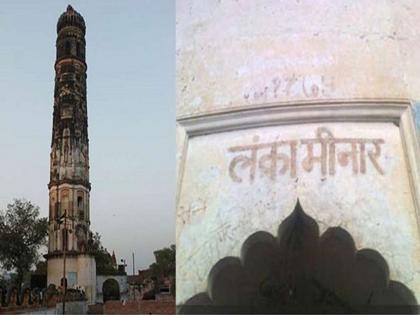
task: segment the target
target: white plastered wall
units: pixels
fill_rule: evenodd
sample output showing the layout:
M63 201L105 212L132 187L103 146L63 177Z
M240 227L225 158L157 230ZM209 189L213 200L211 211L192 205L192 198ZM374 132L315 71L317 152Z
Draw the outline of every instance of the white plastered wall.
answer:
M177 304L182 303L191 296L206 289L208 272L213 264L228 254L238 256L241 244L251 233L262 229L275 234L275 228L291 212L298 196L304 208L318 223L322 232L326 227L339 225L347 229L355 240L357 248L372 248L378 250L389 264L392 279L403 282L420 298L419 181L418 141L414 121L414 101L420 98L419 74L420 70L420 3L416 1L206 1L179 0L177 4L177 160L178 176L177 215ZM382 138L384 142L378 162L387 170L381 175L372 169L363 176L354 176L348 168L340 168L334 176L325 179L317 172L302 172L297 185L284 176L273 183L260 176L252 183L233 183L229 175L229 147L251 144L255 135L261 142L313 138L318 127L326 127L338 138ZM400 106L400 113L391 113L394 107Z

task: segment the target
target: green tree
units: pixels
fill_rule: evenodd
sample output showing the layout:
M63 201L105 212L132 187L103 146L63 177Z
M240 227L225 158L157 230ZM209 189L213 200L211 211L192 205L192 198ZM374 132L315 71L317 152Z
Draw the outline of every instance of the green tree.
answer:
M32 274L39 275L47 275L47 261L43 260L41 260L35 265L35 269Z
M17 273L16 282L19 291L20 291L24 275L28 273L33 265L39 260L39 250L41 246L46 245L46 237L48 233L48 225L47 218L39 218L39 207L24 199L15 199L13 203L7 205L7 210L0 210L0 262L5 270L13 270Z
M175 275L175 258L176 254L175 245L172 245L168 248L164 248L160 250L154 251L155 259L157 261L148 267L151 269L153 276L159 279L163 277L169 277Z
M172 284L170 289L172 294L175 295L175 269L176 263L175 265L176 255L176 249L175 245L171 245L170 247L161 249L154 252L156 262L150 265L149 268L151 270L152 278L154 282L154 292L152 292L153 295L157 294L159 289L159 285L163 280L165 278L169 278Z
M95 258L96 264L96 273L100 275L116 275L122 273L117 270L113 263L112 257L107 250L101 243L101 237L97 231L92 237L89 243L89 252L93 254Z

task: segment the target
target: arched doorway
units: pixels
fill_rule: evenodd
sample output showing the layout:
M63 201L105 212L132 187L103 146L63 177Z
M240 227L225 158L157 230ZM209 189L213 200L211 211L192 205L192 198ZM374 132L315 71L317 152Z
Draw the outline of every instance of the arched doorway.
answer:
M102 288L103 296L103 301L104 303L109 300L120 300L120 290L118 282L114 279L107 279L103 284Z

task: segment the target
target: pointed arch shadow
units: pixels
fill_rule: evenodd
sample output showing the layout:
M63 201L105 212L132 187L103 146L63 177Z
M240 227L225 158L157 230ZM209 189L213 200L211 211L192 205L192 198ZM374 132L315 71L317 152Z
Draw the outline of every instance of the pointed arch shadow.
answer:
M277 237L263 231L255 232L242 244L241 257L225 257L218 261L209 272L207 292L200 293L187 300L185 304L178 307L178 314L217 313L222 314L233 313L348 313L417 314L419 310L415 296L404 284L389 279L389 266L380 253L372 249L357 250L352 236L341 227L330 227L320 236L317 222L304 212L298 200L294 210L279 226Z

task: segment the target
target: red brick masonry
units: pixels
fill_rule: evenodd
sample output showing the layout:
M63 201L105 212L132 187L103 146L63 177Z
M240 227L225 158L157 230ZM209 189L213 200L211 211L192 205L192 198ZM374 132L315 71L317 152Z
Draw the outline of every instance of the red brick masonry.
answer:
M126 301L125 303L118 301L107 301L103 307L103 314L176 314L176 308L174 300L170 302L152 301Z

